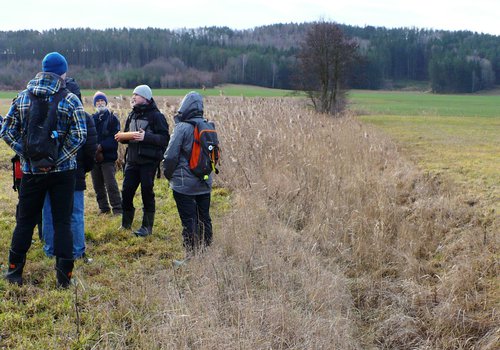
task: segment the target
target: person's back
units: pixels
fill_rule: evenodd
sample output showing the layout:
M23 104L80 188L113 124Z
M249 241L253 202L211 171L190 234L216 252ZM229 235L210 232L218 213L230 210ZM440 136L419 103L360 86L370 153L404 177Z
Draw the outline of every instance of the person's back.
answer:
M86 113L87 137L85 144L79 149L76 156L77 164L77 168L75 174L75 182L73 208L71 218L71 229L73 237L73 259L85 258L89 262L86 252L84 225L84 192L86 189L86 173L93 169L95 162L95 155L97 147L97 135L92 116ZM54 257L54 230L52 216L52 208L49 195L46 195L43 210L42 229L44 245L43 250L48 257Z
M212 173L205 180L195 175L191 170L189 165L194 139L194 127L190 122L203 119L203 103L202 96L195 92L190 92L184 98L175 117L176 124L167 149L165 153L163 167L164 175L169 181L183 227L182 234L187 258L197 250L210 245L212 241L212 225L209 211L210 207L212 184Z
M55 238L56 271L57 285L65 288L69 286L73 267L72 236L69 224L73 199L77 151L85 142L87 134L85 115L81 101L73 93L64 93L64 97L55 105L57 112L57 119L53 136L59 138L60 143L55 164L49 167L39 167L24 154L25 148L23 134L30 116L31 97L50 104L58 92L65 88L64 78L68 67L65 58L58 53L54 52L46 55L42 63L42 70L14 100L3 124L0 135L6 142L21 158L23 175L20 186L19 211L9 254L9 268L5 277L11 283L23 284L22 276L27 252L31 244L33 230L43 206L45 195L49 193L53 211Z
M190 122L203 119L203 104L201 95L194 93L189 93L183 100L179 109L179 113L175 117L176 125L170 142L164 156L164 161L163 165L165 177L169 180L170 187L175 191L183 194L190 195L206 194L210 192L212 187L213 175L210 175L207 180L200 180L190 169L189 163L194 140L194 126Z

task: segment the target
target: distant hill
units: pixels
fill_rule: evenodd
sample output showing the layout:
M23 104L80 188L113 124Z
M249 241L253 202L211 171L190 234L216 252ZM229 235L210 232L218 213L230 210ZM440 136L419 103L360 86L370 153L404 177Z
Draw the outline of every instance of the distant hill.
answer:
M293 76L300 44L312 23L264 25L250 30L234 30L227 27L210 27L175 30L151 28L145 29L116 28L103 30L95 30L87 28L67 29L56 29L40 32L31 30L0 32L0 89L19 89L40 69L40 61L47 52L58 51L65 55L70 65L70 73L85 88L132 87L143 82L155 88L211 87L223 83L248 84L272 88L293 89ZM357 88L376 89L390 86L393 81L409 80L429 83L434 92L471 92L490 88L500 82L500 37L466 31L455 32L408 28L361 27L340 25L346 35L358 43L361 59L350 74L350 86Z

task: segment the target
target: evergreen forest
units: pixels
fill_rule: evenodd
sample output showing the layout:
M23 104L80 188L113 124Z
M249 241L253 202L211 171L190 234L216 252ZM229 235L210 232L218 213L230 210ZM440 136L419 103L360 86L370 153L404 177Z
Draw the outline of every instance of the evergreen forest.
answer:
M40 63L46 53L56 51L66 56L70 67L68 75L77 79L82 88L131 88L139 84L147 84L154 88L193 88L212 87L223 83L248 84L272 88L295 89L297 58L302 43L311 23L265 25L246 30L234 30L227 27L210 27L174 30L153 28L141 29L119 28L96 30L87 28L55 29L40 32L32 30L0 32L0 89L22 89L33 75L40 70ZM397 88L406 82L416 82L428 90L438 93L468 93L492 88L500 82L500 36L464 31L447 31L412 28L399 28L389 29L384 27L339 25L345 36L357 44L359 59L349 73L348 81L349 87L363 89L388 89Z

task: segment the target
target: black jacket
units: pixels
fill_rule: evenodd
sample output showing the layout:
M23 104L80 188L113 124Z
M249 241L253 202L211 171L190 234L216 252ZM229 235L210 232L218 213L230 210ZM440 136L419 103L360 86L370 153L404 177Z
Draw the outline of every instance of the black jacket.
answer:
M169 131L169 127L165 117L158 109L154 100L152 99L150 104L135 106L128 117L125 125L124 132L144 130L145 132L144 140L140 142L130 142L126 141L122 143L128 143L127 157L126 159L127 163L136 164L140 164L157 163L163 159L163 155L170 138Z
M114 139L114 135L120 130L120 124L118 118L108 110L103 113L98 112L92 115L93 119L97 133L97 144L101 146L104 159L103 162L113 162L117 160L118 146L118 142ZM106 125L106 130L103 129Z
M87 138L85 144L78 150L77 157L76 181L75 186L75 191L82 191L86 189L85 173L91 171L94 166L95 162L95 155L97 147L97 134L93 119L87 112L86 114L87 134Z

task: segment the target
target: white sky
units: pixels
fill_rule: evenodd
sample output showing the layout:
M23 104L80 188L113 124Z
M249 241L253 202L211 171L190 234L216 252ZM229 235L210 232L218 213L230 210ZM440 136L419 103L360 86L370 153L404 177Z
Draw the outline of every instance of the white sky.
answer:
M54 28L66 28L87 27L95 29L101 29L113 27L143 28L150 27L174 29L179 28L194 28L206 26L227 26L233 29L245 29L267 24L296 22L300 23L322 19L334 21L338 23L361 26L370 25L390 28L399 27L413 27L429 29L466 30L500 35L500 0L283 0L191 0L187 1L173 0L84 0L70 1L10 0L0 3L0 31L27 29L44 30Z

